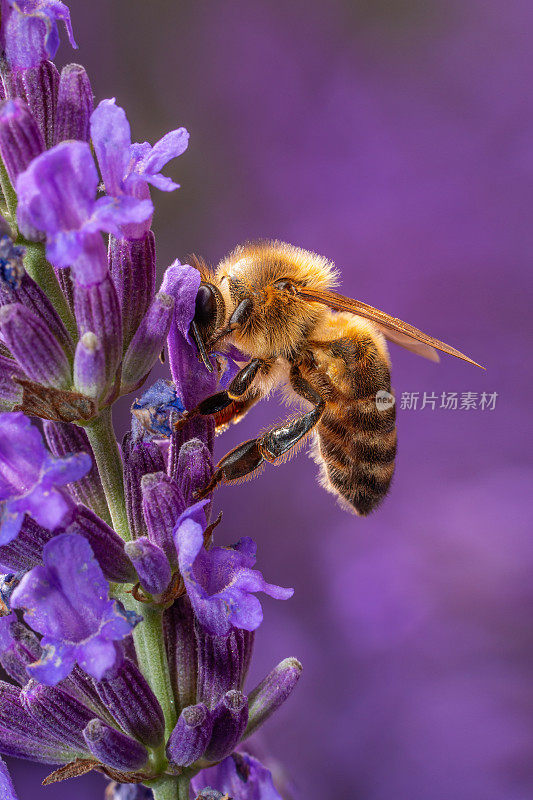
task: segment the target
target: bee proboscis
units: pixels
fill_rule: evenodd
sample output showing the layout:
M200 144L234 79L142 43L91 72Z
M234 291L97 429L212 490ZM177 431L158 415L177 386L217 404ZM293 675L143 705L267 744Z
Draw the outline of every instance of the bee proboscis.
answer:
M334 292L339 277L331 261L321 256L277 240L240 245L212 271L201 260L195 262L203 278L196 299L196 310L190 331L206 368L213 369L208 354L234 345L243 355L244 364L226 389L204 400L177 424L197 415L213 415L217 428L240 420L254 404L277 388L282 388L288 401L300 407L299 414L233 449L217 464L211 481L201 492L204 497L220 483L231 484L256 475L266 463L277 464L291 457L310 435L313 439L313 454L320 467L321 485L337 496L342 506L363 516L375 509L387 493L394 470L396 451L395 407L391 387L387 339L431 360L438 361L437 349L480 367L460 351L373 307Z

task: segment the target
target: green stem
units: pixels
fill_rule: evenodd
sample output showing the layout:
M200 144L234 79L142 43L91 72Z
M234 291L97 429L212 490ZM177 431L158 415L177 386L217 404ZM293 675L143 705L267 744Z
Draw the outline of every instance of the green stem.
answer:
M179 800L189 800L190 794L190 777L183 775L178 778L178 796Z
M133 609L143 617L142 621L134 628L133 635L139 666L155 694L163 710L165 721L165 742L175 726L177 717L175 703L170 678L163 634L162 610L136 601L123 585L115 587L114 596L121 600L127 609ZM112 424L111 408L106 408L85 427L94 453L115 530L126 541L130 541L131 537L126 512L124 495L122 462ZM154 784L154 793L156 800L181 800L187 798L189 779L180 778L182 788L178 788L177 777L169 778L165 776ZM167 764L163 746L160 751L154 751L153 756L158 769L163 770Z
M24 259L24 264L28 273L38 284L52 303L60 316L74 342L77 342L78 335L76 323L61 288L54 270L46 258L44 245L40 243L30 242L19 237L17 241L25 247L26 251Z
M140 610L144 620L135 628L133 633L136 650L141 668L158 699L163 711L165 720L165 740L167 740L175 726L177 719L176 708L170 678L162 628L162 611L146 604Z
M8 213L10 217L9 221L12 226L15 225L16 221L17 196L7 172L5 165L2 159L0 159L0 185L6 202Z
M86 425L85 428L94 454L106 497L114 528L124 541L130 541L131 537L127 517L124 495L122 462L112 425L111 408L108 407Z
M173 777L166 777L151 785L155 800L189 800L189 778L183 781L181 775L179 778Z

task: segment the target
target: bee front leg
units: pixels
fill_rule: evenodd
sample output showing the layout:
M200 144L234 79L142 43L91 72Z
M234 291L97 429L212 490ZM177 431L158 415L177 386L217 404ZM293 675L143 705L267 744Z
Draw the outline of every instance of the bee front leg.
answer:
M188 421L197 416L209 416L218 414L229 406L235 400L242 398L250 387L259 370L266 363L261 359L255 358L249 362L236 374L226 390L215 394L202 400L196 407L190 411L185 413L182 418L175 423L175 427L178 429L182 428Z
M311 431L320 419L325 407L325 402L305 379L301 376L296 366L291 369L291 383L299 395L315 404L312 410L269 430L260 438L249 440L230 451L218 464L208 485L196 496L201 499L211 493L219 483L230 484L251 478L266 462L275 464L285 460L296 447Z

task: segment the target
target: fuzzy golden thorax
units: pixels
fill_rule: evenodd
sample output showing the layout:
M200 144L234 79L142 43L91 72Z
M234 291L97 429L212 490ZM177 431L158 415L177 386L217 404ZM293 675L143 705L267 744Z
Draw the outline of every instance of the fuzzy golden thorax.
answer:
M244 244L238 247L219 264L214 274L202 274L203 279L215 286L223 300L224 312L218 316L217 327L222 328L228 324L231 316L240 303L248 297L252 302L252 309L245 323L232 333L229 340L246 354L267 359L282 356L287 357L297 351L323 313L320 306L295 296L283 284L326 290L336 285L337 277L333 264L326 258L282 242L275 241Z

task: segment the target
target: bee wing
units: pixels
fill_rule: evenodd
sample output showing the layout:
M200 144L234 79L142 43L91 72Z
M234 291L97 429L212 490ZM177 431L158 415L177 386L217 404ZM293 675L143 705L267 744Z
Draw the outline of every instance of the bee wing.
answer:
M325 305L334 310L348 312L368 319L374 323L386 337L406 348L433 361L438 361L438 355L435 351L436 349L484 369L483 367L456 349L428 335L411 325L389 315L371 306L336 293L299 287L297 287L297 296Z
M414 339L404 334L386 327L379 323L374 323L385 337L396 344L413 353L436 363L440 363L440 357L435 347L429 345Z

